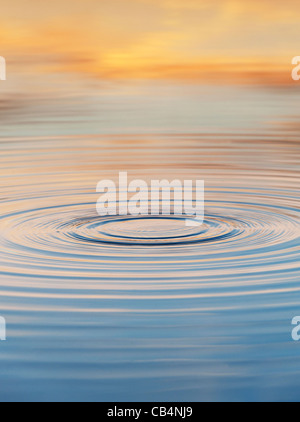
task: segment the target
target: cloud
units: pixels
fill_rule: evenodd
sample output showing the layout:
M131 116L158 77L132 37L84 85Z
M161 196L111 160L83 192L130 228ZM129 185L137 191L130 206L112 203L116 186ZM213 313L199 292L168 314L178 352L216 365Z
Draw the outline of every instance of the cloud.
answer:
M298 23L300 15L300 6L297 0L287 0L283 3L276 0L209 0L205 1L193 0L104 0L74 0L71 5L65 0L55 0L42 4L36 0L12 0L1 5L0 27L1 55L13 58L15 68L19 62L19 72L35 73L52 72L75 72L100 78L112 79L121 78L171 78L181 80L227 80L231 83L245 81L256 83L270 80L274 83L284 83L290 77L290 58L298 54Z

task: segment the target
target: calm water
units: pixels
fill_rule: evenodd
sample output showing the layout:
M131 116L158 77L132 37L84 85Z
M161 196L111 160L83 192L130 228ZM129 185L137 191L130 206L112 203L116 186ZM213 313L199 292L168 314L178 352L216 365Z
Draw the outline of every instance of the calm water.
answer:
M234 98L217 131L213 133L213 111L202 106L202 119L210 123L206 134L199 132L179 134L189 123L188 110L181 125L176 120L176 134L113 135L28 136L19 136L24 122L19 121L16 127L6 125L5 132L15 135L0 138L1 207L0 212L0 315L7 319L9 341L0 343L0 400L202 401L207 400L300 400L300 345L291 340L291 319L300 313L300 198L299 194L300 134L296 124L274 125L270 131L258 131L261 108L265 110L260 124L276 118L287 98L283 96L276 110L270 92L265 95L264 108L258 95L256 110L254 94L248 93L254 103L235 126L235 115L241 112L242 97ZM123 170L128 171L131 178L206 179L206 218L202 228L188 228L180 218L98 217L95 210L97 181L115 177ZM148 117L160 128L166 120L150 113ZM52 122L42 122L38 115L38 123L48 133ZM197 117L195 113L191 127L196 128ZM169 123L174 119L175 112L169 115Z

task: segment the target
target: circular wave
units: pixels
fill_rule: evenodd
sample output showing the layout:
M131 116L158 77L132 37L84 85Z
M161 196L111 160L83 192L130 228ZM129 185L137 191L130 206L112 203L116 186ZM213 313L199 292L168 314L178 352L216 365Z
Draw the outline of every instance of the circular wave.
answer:
M189 294L189 286L193 289L209 279L216 283L222 274L225 287L229 277L233 279L237 276L249 277L264 273L264 280L259 284L260 288L269 283L273 273L277 278L284 274L288 278L297 270L300 254L300 218L295 196L290 192L284 203L275 204L276 192L259 191L260 202L253 202L257 195L236 189L219 193L219 201L210 199L208 194L204 223L198 227L187 227L185 223L186 216L119 216L99 217L94 213L95 201L82 201L83 193L73 192L70 197L56 196L39 197L34 201L40 206L13 212L1 213L0 224L2 236L1 274L30 277L47 278L56 277L62 279L100 281L107 278L111 280L110 288L116 283L123 290L131 290L132 284L127 285L128 277L135 283L135 290L139 286L144 289L146 280L155 279L153 287L157 288L158 279L162 291L172 280L185 294ZM9 211L20 207L20 200L17 206L15 202L8 204ZM248 285L250 289L258 286L256 282ZM156 294L160 296L160 288ZM212 289L210 295L215 293Z

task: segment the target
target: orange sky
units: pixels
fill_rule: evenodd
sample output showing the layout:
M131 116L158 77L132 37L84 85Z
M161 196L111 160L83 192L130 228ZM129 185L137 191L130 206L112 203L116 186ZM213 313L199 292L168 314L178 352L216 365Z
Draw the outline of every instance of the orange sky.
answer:
M123 78L161 78L182 79L187 81L224 79L234 82L242 81L277 84L290 82L291 58L300 54L299 39L300 4L298 0L186 0L53 0L47 3L36 0L11 0L1 5L0 24L0 55L9 57L20 68L30 72L77 72L106 79Z

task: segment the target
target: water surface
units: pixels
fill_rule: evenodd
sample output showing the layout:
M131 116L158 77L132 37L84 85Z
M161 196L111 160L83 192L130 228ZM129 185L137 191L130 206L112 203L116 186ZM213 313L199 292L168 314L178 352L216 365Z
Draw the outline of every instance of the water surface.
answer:
M291 340L291 319L299 314L300 266L299 136L297 126L275 126L270 130L259 130L257 124L261 111L250 108L246 118L236 126L234 113L229 113L230 119L218 129L189 133L178 130L166 134L116 135L47 135L50 123L38 123L46 129L44 135L20 135L22 123L9 129L15 133L0 138L1 209L0 214L0 314L7 319L8 341L0 343L0 400L200 401L207 400L299 400L300 346ZM128 171L130 178L204 179L206 183L206 217L202 227L186 227L183 219L177 217L133 218L129 216L100 218L96 213L96 185L99 180L118 177L118 171ZM271 106L264 116L277 118ZM160 126L167 121L149 116ZM270 92L264 98L270 104ZM283 97L278 110L287 98ZM197 127L196 113L193 128ZM203 116L209 112L203 107Z

